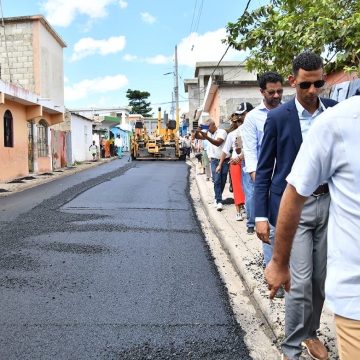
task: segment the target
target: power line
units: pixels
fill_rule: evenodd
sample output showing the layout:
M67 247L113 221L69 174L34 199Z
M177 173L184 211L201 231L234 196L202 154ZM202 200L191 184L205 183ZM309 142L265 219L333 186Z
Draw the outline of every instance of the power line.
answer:
M195 3L193 12L191 24L189 33L191 34L193 27L195 16L196 9L197 5L197 0L195 2Z
M203 0L201 0L201 5L200 5L198 14L197 21L195 29L195 31L197 31L199 26L201 16L203 7Z
M230 47L230 44L229 44L224 53L217 64L212 73L211 76L212 77L219 66L219 65L225 56L228 51ZM247 4L243 13L240 18L242 18L247 11L249 6L251 2L251 0L248 0Z

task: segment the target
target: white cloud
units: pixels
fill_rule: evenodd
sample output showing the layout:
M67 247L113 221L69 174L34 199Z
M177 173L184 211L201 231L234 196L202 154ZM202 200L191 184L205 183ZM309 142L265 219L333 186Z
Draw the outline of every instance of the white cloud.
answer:
M202 34L192 33L187 37L182 39L178 46L178 61L179 65L184 65L192 67L195 67L195 63L201 61L219 61L221 57L225 52L228 44L223 44L221 40L226 37L226 30L222 28L215 31ZM230 48L223 60L225 61L234 60L240 60L244 58L243 53Z
M95 54L106 55L116 53L121 51L125 48L126 40L125 36L118 36L116 37L114 36L107 39L98 40L88 37L80 39L74 46L74 52L71 58L71 61L76 61L88 56Z
M149 24L153 24L156 20L156 18L154 16L147 12L143 12L142 14L141 12L141 17L143 21Z
M86 98L90 95L97 94L102 94L118 90L124 87L128 84L128 80L126 76L121 74L113 76L108 76L91 79L86 79L79 82L70 86L65 86L65 100L72 101Z
M141 63L156 64L168 64L172 62L173 62L173 56L166 56L161 54L149 57L140 57L136 55L127 54L123 56L123 60L125 61L132 62L136 61Z
M194 68L196 63L200 61L219 61L228 46L222 43L222 39L224 39L226 35L226 30L222 28L215 31L202 34L193 33L181 40L178 46L178 65L188 66ZM127 61L135 61L152 64L169 64L174 63L174 54L170 55L166 55L160 54L143 58L133 55L127 54L122 58ZM230 48L223 60L225 61L234 60L240 61L245 59L245 52L240 52Z
M160 55L156 55L156 56L146 58L142 60L142 61L146 62L150 64L167 64L171 62L172 62L173 57L171 56Z
M98 0L94 1L84 0L46 0L42 5L47 19L52 25L56 25L66 27L70 25L75 18L77 14L81 14L86 15L92 19L98 18L102 18L107 16L107 7L111 4L115 2L115 0Z
M127 2L123 0L119 0L119 5L121 9L125 9L128 5L128 3Z
M138 60L138 56L129 54L125 54L123 57L123 60L131 62L132 61Z

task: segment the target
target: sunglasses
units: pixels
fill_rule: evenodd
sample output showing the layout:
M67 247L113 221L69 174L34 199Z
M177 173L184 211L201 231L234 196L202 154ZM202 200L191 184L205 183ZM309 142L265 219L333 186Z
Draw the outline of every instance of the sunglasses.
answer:
M324 86L325 82L324 80L318 80L314 82L306 82L308 81L301 82L297 84L300 88L301 89L308 89L312 86L310 85L314 85L315 88L320 88Z
M278 95L282 95L283 93L283 89L278 89L280 90L263 90L267 92L269 96L274 96L276 92Z

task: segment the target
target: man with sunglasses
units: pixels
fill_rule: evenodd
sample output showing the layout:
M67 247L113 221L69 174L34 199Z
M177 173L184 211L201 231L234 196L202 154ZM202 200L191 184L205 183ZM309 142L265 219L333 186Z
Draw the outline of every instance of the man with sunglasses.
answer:
M257 220L267 218L268 220L256 222L256 229L258 237L264 242L269 242L269 223L275 227L281 198L286 186L286 178L290 172L302 142L311 126L316 120L317 116L327 108L336 105L335 101L318 97L324 82L323 63L321 57L311 52L303 52L293 60L293 74L288 78L290 85L296 89L296 94L295 98L268 113L264 129L264 135L256 172L255 191L255 215ZM320 318L324 300L324 285L326 273L327 247L327 227L330 198L328 184L321 184L308 199L305 203L294 239L290 260L291 287L285 298L285 338L282 345L283 359L298 359L302 351L302 345L306 348L312 358L323 360L328 358L327 350L317 337L317 331L320 325Z
M247 232L250 235L254 233L255 221L254 183L256 175L257 164L264 132L264 125L269 111L278 107L282 100L283 88L283 80L282 76L275 72L265 72L258 77L258 82L263 99L260 104L247 114L242 129L242 133L243 149L245 158L245 162L243 168L243 183L246 199L246 207L249 218ZM263 243L263 266L265 267L270 260L272 255L272 245L267 243ZM284 297L284 292L281 287L276 297ZM270 239L273 239L273 227L271 231Z

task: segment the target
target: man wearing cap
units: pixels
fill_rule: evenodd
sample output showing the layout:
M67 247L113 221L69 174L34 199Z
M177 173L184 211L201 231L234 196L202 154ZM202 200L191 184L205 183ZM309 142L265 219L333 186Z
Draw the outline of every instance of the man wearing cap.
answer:
M255 225L255 210L254 187L258 159L264 133L264 125L269 111L276 108L281 102L283 91L283 78L277 72L266 72L258 77L258 82L263 99L261 103L257 106L247 115L242 128L242 134L243 148L245 159L245 172L251 176L251 179L245 177L246 180L244 188L246 196L249 200L247 206L252 221ZM263 266L265 267L271 259L272 253L272 244L263 243ZM270 241L272 242L274 235L274 228L270 227ZM277 295L279 297L283 296L282 288Z

